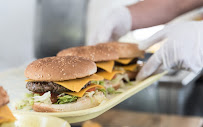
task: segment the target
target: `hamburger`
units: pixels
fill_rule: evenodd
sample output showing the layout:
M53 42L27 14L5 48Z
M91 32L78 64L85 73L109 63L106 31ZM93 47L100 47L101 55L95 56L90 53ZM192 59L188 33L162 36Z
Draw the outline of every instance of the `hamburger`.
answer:
M140 50L139 49L137 44L129 43L113 42L109 42L111 43L101 43L97 45L101 45L114 48L117 52L119 57L119 59L115 60L115 70L121 70L125 71L125 72L128 76L128 77L131 81L134 80L135 80L135 78L140 69L141 69L142 63L138 64L138 58L144 58L144 51Z
M103 83L106 89L107 89L107 93L113 94L111 93L116 93L115 89L116 90L125 85L123 81L129 81L129 80L126 74L122 74L124 73L124 70L116 70L115 68L115 64L116 60L119 60L119 54L117 50L118 49L118 45L110 46L112 45L97 45L93 46L86 46L76 47L65 49L61 51L56 55L59 56L77 56L82 57L86 59L94 61L96 64L98 69L96 74L101 76L105 79Z
M0 125L4 123L11 122L15 121L16 120L12 113L8 107L7 105L9 102L9 98L6 91L3 89L4 88L0 86Z
M115 60L119 59L117 51L112 47L107 46L103 45L98 45L96 46L85 46L69 48L61 51L56 55L59 56L76 56L81 57L86 59L91 60L95 62L98 69L97 70L97 74L102 76L103 78L108 80L112 80L115 75L121 73L122 73L122 71L118 71L114 70Z
M24 109L28 108L38 112L58 112L73 111L85 109L94 107L106 100L105 94L102 92L103 86L98 84L104 78L95 74L97 69L96 64L92 61L84 59L79 57L73 56L66 56L64 57L50 57L39 59L35 61L28 65L24 73L27 78L26 83L27 81L26 88L32 93L27 94L25 98L19 103L16 106L17 109Z

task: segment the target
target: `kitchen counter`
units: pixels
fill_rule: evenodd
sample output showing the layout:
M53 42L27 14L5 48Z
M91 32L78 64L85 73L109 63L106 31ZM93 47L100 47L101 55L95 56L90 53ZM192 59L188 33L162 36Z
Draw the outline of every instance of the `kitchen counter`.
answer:
M172 115L158 114L154 114L138 112L133 112L125 110L117 110L113 109L90 121L95 122L101 125L101 127L202 127L203 125L203 118L201 117L194 117L182 116ZM85 123L76 123L78 124L73 124L72 127L80 127L80 126Z

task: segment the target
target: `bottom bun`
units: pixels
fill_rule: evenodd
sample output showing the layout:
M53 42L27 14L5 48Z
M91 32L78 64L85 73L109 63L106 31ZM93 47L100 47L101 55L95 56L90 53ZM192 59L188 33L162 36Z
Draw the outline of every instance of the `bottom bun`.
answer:
M91 98L86 96L83 97L78 99L76 102L74 102L66 104L50 104L52 105L41 103L34 103L33 107L32 107L34 111L39 112L65 112L81 110L91 108L99 105L102 101L106 99L105 95L101 92L98 92L94 94Z

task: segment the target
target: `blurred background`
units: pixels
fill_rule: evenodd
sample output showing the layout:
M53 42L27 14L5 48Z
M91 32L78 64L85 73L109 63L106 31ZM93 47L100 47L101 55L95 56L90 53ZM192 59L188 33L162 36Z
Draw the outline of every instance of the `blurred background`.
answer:
M101 17L106 15L113 8L117 6L130 4L138 2L136 0L75 0L20 0L16 1L10 0L2 0L0 6L0 13L1 17L0 22L0 71L2 71L24 65L37 58L55 55L58 51L69 47L85 45L89 35ZM197 74L185 71L173 71L151 86L135 95L117 106L114 109L93 120L105 126L132 126L136 123L129 123L127 119L132 119L134 116L137 120L138 118L139 127L140 125L146 126L151 125L158 126L165 119L169 120L168 115L174 115L175 122L182 120L185 121L192 121L191 124L200 127L203 122L203 102L201 97L203 96L203 89L201 73ZM147 38L164 27L164 25L132 31L120 39L120 41L138 43L142 40ZM171 23L183 22L189 20L203 20L203 9L200 8L181 16L170 22ZM121 115L130 116L121 122L119 118L115 117L110 121L104 118L110 118L111 114L112 116ZM147 58L157 50L161 46L158 44L148 50ZM139 123L139 121L145 121L151 119L150 123L144 122ZM182 119L186 116L190 116L192 118ZM72 126L79 126L82 124L80 123ZM174 122L171 119L167 122ZM164 114L160 116L154 114Z

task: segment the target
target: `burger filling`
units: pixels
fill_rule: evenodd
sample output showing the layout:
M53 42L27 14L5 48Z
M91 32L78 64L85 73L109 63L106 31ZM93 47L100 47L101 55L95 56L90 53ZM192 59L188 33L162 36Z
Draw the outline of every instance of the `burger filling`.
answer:
M27 82L26 87L28 90L36 93L44 93L50 91L52 93L57 93L59 94L63 92L72 92L72 91L60 85L53 82ZM91 83L92 82L87 82L89 83L85 84L83 88L81 89L83 89L90 85Z
M69 92L74 92L60 85L53 82L27 82L26 87L32 93L27 93L22 101L16 103L16 109L30 110L32 109L32 105L36 102L38 103L53 104L65 104L75 102L81 97L70 95L66 93ZM106 96L106 91L105 89L101 89L96 87L91 87L93 88L88 89L83 96L84 97L91 97L99 92L103 92ZM82 90L86 88L91 85L97 84L99 85L103 85L102 81L91 81L84 85L84 86L82 89Z
M139 58L135 58L132 60L127 64L123 64L115 61L115 66L126 66L131 65L137 63L138 59Z
M128 63L120 61L115 61L115 64L113 68L112 72L109 72L105 70L102 68L98 67L97 71L97 75L104 77L104 85L106 89L108 94L122 93L119 91L126 86L124 85L130 85L134 84L130 81L134 81L137 74L139 65L137 64L138 60L137 58L133 58L135 59L131 59ZM107 66L106 64L105 66Z
M138 73L141 68L141 67L143 63L136 58L134 58L131 62L127 64L123 64L118 62L115 62L115 66L114 69L116 70L120 70L125 71L126 75L127 74L130 81L134 81L136 76L137 76ZM124 81L126 82L125 79Z
M130 82L127 74L116 74L113 78L112 80L104 80L104 85L108 94L118 94L123 92L122 88L123 88L127 85L132 83Z

